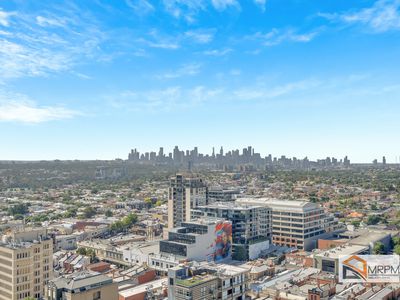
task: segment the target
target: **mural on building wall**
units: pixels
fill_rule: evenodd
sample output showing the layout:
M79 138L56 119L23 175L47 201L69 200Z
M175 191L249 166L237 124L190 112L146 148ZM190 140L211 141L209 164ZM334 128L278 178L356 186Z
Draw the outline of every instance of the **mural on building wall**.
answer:
M219 261L229 257L231 257L232 247L232 226L231 222L227 221L216 223L215 230L214 252L213 255L214 261Z

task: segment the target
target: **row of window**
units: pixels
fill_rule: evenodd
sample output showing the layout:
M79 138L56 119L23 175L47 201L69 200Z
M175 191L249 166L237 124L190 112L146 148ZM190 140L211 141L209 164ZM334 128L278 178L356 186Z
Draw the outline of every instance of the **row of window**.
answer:
M29 253L27 252L23 252L21 253L17 253L17 259L22 259L30 257Z

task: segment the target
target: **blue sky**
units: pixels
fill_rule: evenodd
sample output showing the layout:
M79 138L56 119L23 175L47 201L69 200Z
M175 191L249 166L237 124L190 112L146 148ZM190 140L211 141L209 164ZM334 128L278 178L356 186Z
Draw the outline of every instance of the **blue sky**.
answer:
M4 0L0 4L0 159L103 159L124 158L133 146L142 151L154 150L161 146L170 151L175 144L185 149L197 146L201 152L210 153L212 146L223 146L227 150L252 145L263 154L316 158L348 155L354 161L371 161L386 155L389 162L396 162L400 154L400 67L400 1L296 0L201 0L51 1Z

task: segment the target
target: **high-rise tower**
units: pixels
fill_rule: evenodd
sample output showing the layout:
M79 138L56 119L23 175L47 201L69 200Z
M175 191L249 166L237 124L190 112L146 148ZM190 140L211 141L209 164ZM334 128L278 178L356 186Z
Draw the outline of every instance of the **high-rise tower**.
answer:
M201 178L191 177L186 178L181 174L177 174L176 176L171 178L168 196L168 227L169 229L180 226L181 222L190 221L191 209L201 205L207 204L207 187Z

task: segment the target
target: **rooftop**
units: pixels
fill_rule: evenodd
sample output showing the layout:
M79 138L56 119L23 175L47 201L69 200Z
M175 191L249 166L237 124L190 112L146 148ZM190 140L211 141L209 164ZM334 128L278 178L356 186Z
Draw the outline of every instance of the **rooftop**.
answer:
M344 255L348 255L357 254L368 250L368 247L364 246L356 245L349 245L345 244L347 245L342 245L332 249L327 250L317 254L314 256L321 257L334 259L338 259L340 256Z
M84 271L75 273L59 277L49 282L54 284L58 289L62 289L66 291L70 291L78 289L88 290L94 288L108 284L112 284L113 282L112 278L106 276L96 272L88 271Z
M119 295L125 298L129 297L130 296L140 294L145 292L149 289L154 290L162 288L163 286L167 287L167 284L168 278L165 278L157 280L142 284L129 289L124 290L119 292Z
M242 273L247 272L251 269L248 265L244 264L239 265L227 264L219 263L221 264L203 263L201 266L205 267L209 269L213 269L217 271L223 278L224 274L226 276L234 276Z
M386 232L370 231L368 231L349 241L350 244L364 246L368 246L371 244L369 243L374 243L381 240L390 234Z
M298 211L305 211L312 210L321 208L317 204L310 202L306 200L283 200L267 198L240 198L236 200L237 203L253 205L258 205L267 206L273 209L289 210Z
M194 276L190 278L184 279L178 279L176 280L176 284L181 286L188 287L188 288L191 287L216 279L216 277L209 274L205 274L207 275L200 275Z
M248 210L260 207L264 207L261 205L257 205L249 203L249 204L237 202L217 202L203 206L199 206L196 208L201 208L203 207L215 209L224 209L243 210Z

